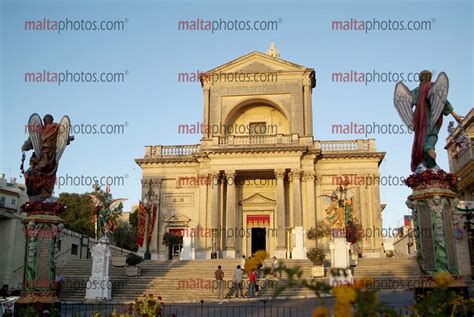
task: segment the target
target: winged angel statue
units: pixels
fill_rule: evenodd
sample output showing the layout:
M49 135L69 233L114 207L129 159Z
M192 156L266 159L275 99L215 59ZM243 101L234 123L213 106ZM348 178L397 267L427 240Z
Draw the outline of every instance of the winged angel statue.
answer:
M333 191L331 195L320 195L326 203L329 203L329 205L326 209L327 218L326 219L330 225L332 229L342 229L346 227L349 223L353 221L353 217L352 202L353 192L349 188L343 187L341 184L337 189Z
M402 120L409 129L414 132L414 140L412 148L411 163L411 169L416 175L427 169L440 169L436 163L436 158L435 145L438 139L438 133L442 124L442 115L452 114L456 121L461 122L462 118L454 112L452 106L447 99L449 84L447 75L443 72L440 73L435 83L431 82L432 73L424 69L420 74L420 83L418 87L410 91L402 82L398 82L395 87L394 100L394 104ZM411 110L414 105L416 110Z
M59 161L66 147L74 138L70 133L70 120L67 115L63 116L59 124L54 122L52 115L48 114L42 119L36 112L30 116L27 124L29 136L22 146L21 149L23 153L22 158L22 163L20 168L25 177L25 182L27 189L27 193L31 202L39 200L43 201L51 199L56 179L56 175ZM34 150L30 160L30 168L25 172L23 168L25 157L25 151Z
M110 236L114 232L116 225L117 219L120 215L119 206L128 199L122 198L114 199L107 206L102 202L97 193L92 193L94 194L89 194L95 206L96 210L96 218L97 224L96 229L98 228L100 232L96 232L96 236Z

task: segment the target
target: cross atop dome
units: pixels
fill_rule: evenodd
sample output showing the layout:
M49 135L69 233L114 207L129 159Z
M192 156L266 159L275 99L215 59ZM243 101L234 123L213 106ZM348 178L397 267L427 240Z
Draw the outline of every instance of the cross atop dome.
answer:
M274 42L272 41L269 48L266 53L271 56L275 58L280 58L280 54L278 49L276 47Z

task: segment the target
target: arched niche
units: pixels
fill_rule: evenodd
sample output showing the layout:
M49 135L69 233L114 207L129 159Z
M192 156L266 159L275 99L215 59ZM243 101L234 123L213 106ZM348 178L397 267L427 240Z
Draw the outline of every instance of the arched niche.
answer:
M259 99L253 99L242 103L233 108L223 123L228 128L221 132L225 135L236 135L263 134L269 135L284 134L290 134L290 123L287 116L279 106L267 100Z

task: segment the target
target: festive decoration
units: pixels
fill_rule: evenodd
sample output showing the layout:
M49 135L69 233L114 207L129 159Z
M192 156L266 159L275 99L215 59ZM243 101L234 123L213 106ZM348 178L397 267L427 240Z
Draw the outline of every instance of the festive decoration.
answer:
M436 170L428 169L418 174L413 174L408 177L405 181L406 185L414 190L418 190L437 187L440 188L450 189L454 187L458 181L458 177L454 174L448 173L442 170Z
M333 191L331 195L321 195L326 203L330 204L328 208L326 208L327 220L331 227L337 229L343 229L348 223L352 221L353 216L352 199L353 195L352 191L345 186L339 185L336 190Z
M100 194L101 190L97 183L93 186L95 187L95 192L89 195L93 201L95 208L95 220L97 221L96 230L96 238L100 238L103 236L111 236L115 229L117 224L117 220L121 213L121 205L128 199L122 198L115 199L109 202L103 202Z

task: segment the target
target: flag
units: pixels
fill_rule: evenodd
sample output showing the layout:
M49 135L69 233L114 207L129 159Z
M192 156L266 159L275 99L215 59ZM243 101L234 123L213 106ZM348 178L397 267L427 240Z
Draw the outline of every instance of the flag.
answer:
M137 235L136 244L141 247L142 247L145 240L146 224L146 216L147 212L146 208L143 203L144 202L140 202L139 205L138 218L138 222ZM151 210L150 212L149 227L148 238L148 242L152 241L151 240L154 228L154 224L156 219L157 211L156 205L153 205Z
M138 216L137 233L136 244L141 247L143 246L145 232L146 220L146 210L144 204L140 200L139 205Z
M148 241L150 242L152 237L154 226L156 218L156 214L157 210L155 203L152 207L150 215L149 232Z

